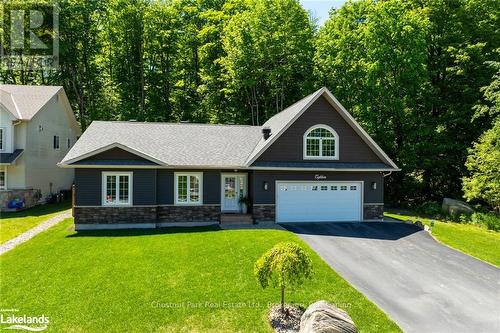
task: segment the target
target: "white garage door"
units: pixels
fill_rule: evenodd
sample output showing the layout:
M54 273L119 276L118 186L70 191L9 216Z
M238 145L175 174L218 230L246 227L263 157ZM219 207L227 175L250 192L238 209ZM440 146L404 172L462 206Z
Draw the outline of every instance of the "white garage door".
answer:
M276 185L277 196L276 201L276 222L320 222L343 221L360 221L362 218L361 212L362 200L362 182L356 182L284 182L279 181Z

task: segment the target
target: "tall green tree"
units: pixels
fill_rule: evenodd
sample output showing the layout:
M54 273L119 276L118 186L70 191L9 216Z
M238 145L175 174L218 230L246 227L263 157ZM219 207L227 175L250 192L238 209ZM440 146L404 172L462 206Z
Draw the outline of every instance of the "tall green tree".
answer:
M113 106L111 94L106 91L109 81L104 67L102 51L103 47L103 29L104 21L108 12L107 3L99 0L82 1L74 0L65 0L60 5L60 70L57 81L64 86L69 98L73 103L77 112L77 118L80 122L82 129L85 129L90 122L95 119L109 119L109 114L113 112Z
M364 0L355 2L349 1L339 10L333 10L328 21L319 32L316 40L315 71L319 83L326 84L353 113L389 154L394 158L403 171L390 177L387 194L390 201L436 200L446 196L459 196L461 191L459 179L465 174L464 162L467 155L467 149L491 123L484 118L478 119L472 127L470 122L474 117L474 106L481 97L481 87L488 83L493 72L487 63L496 57L494 51L498 46L498 2L473 0L445 1L401 1L391 0L375 2Z
M227 90L233 104L234 121L243 123L260 124L273 115L295 101L301 96L310 91L312 74L313 42L313 26L306 11L302 8L297 0L250 0L245 2L245 10L232 16L224 28L223 39L224 50L226 55L221 60L223 66Z

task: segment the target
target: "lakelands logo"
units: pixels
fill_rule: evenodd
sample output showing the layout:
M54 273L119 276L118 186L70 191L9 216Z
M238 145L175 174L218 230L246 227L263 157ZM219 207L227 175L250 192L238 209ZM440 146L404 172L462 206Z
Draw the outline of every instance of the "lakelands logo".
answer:
M2 328L2 329L15 330L19 330L37 332L43 331L47 329L49 323L49 319L46 315L36 316L19 315L11 314L7 315L3 314L0 314L0 324L2 324ZM3 325L10 325L5 328Z

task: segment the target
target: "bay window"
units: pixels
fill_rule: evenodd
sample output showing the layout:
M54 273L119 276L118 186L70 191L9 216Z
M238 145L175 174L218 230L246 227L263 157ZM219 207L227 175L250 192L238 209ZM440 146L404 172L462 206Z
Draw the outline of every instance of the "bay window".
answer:
M180 205L185 204L202 204L202 173L175 173L175 203Z
M103 205L111 206L130 205L132 204L132 172L104 172L102 178L102 196L103 194L102 201Z

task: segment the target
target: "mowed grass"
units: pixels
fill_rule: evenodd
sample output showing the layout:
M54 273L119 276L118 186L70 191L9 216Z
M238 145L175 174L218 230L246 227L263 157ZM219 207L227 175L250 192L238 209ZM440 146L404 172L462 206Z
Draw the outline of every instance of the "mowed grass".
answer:
M1 244L17 236L67 209L71 208L71 201L65 201L65 202L54 204L49 204L37 206L29 209L17 212L0 213L0 244Z
M432 234L441 242L461 251L477 258L500 267L500 233L493 231L474 225L440 221L423 217L416 214L411 215L407 212L393 211L389 210L385 216L402 220L410 220L414 221L419 220L431 227L431 220L436 221L432 230Z
M346 310L352 318L361 332L396 332L401 330L382 311L335 273L326 263L295 235L287 231L275 230L220 230L213 227L157 230L77 232L71 230L73 219L68 219L0 257L1 280L0 309L18 308L18 315L45 315L50 318L49 331L60 332L272 332L266 318L269 304L279 302L279 291L271 288L262 291L253 275L253 263L267 250L278 242L291 240L300 243L312 257L315 274L301 289L286 292L286 302L307 305L315 301L324 299Z

